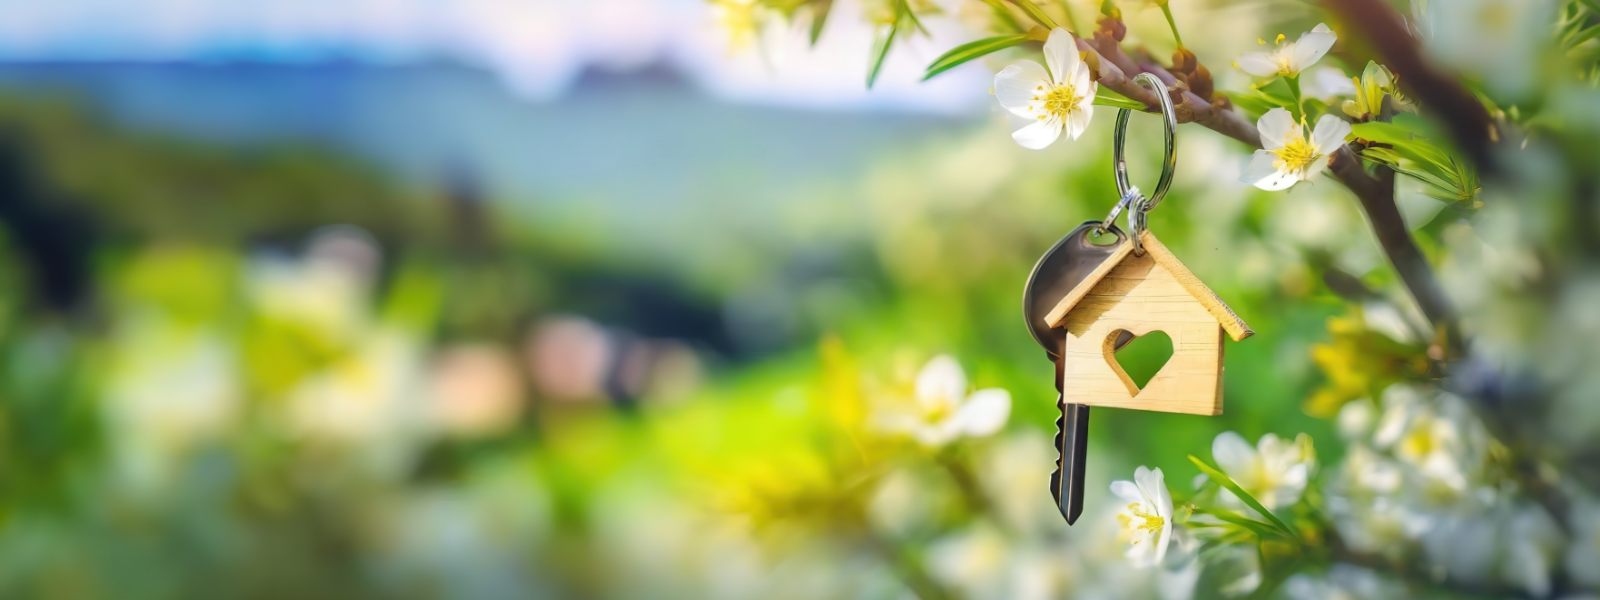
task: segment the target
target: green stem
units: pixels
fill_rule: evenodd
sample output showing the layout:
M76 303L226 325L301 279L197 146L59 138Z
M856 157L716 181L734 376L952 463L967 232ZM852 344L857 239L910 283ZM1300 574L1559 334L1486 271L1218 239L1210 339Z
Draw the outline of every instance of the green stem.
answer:
M1173 15L1168 2L1161 2L1160 6L1168 22L1178 47L1183 49L1184 45Z
M1302 94L1297 75L1292 77L1282 77L1287 85L1296 104L1299 119L1303 121L1305 117Z

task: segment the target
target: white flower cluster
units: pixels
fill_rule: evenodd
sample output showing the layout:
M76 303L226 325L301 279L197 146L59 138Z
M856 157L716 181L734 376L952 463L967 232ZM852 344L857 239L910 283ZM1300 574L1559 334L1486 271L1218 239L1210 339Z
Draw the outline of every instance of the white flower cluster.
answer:
M1328 490L1328 506L1340 537L1353 551L1396 558L1420 552L1430 569L1460 582L1509 584L1540 598L1552 590L1552 573L1565 558L1569 573L1578 580L1600 580L1600 540L1577 540L1570 548L1549 512L1518 494L1515 486L1496 477L1493 439L1462 399L1421 385L1395 384L1385 391L1379 405L1364 399L1345 405L1339 416L1339 427L1350 446L1345 461Z

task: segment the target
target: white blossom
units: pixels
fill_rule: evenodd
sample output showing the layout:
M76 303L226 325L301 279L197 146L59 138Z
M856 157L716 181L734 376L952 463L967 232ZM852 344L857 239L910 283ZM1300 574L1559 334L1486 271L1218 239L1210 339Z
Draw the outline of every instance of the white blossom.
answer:
M982 389L968 393L966 376L958 361L947 355L940 355L929 361L918 374L915 381L914 404L909 410L890 410L879 416L878 423L881 430L908 434L926 446L942 446L962 437L979 437L991 435L999 431L1008 420L1011 404L1010 395L1006 390L997 388Z
M1340 147L1352 130L1348 123L1331 114L1322 116L1318 121L1314 130L1308 138L1303 123L1297 124L1288 111L1282 108L1274 108L1258 119L1258 129L1264 149L1255 151L1253 158L1242 174L1241 180L1264 190L1274 191L1288 188L1321 172L1326 166L1330 155Z
M1265 434L1254 449L1237 433L1229 431L1218 435L1213 442L1213 457L1224 472L1247 493L1254 497L1270 510L1291 505L1298 501L1304 491L1315 460L1308 437L1302 434L1293 442L1283 440L1274 434ZM1233 493L1222 489L1222 498L1233 498Z
M1336 34L1324 24L1318 24L1312 31L1302 34L1296 42L1285 43L1283 34L1277 37L1277 46L1273 51L1247 53L1241 56L1236 63L1237 67L1253 75L1264 77L1278 76L1294 78L1307 68L1314 64L1330 50L1337 38Z
M1055 28L1043 48L1049 71L1034 61L1022 60L1007 67L995 75L994 92L1001 105L1014 114L1035 121L1013 133L1013 137L1019 145L1031 149L1043 149L1057 140L1065 129L1073 140L1078 138L1087 127L1092 115L1097 85L1091 78L1088 66L1080 59L1073 36L1063 28Z
M1173 533L1173 503L1160 468L1152 470L1140 465L1135 472L1134 481L1116 481L1111 484L1111 491L1126 504L1118 515L1124 537L1132 543L1125 555L1136 567L1145 568L1160 565L1166 555Z
M1467 493L1482 464L1487 443L1486 433L1458 400L1449 396L1441 396L1430 401L1422 397L1420 391L1404 385L1394 385L1384 392L1384 409L1372 441L1377 449L1390 451L1402 463L1419 473L1433 491L1455 496Z

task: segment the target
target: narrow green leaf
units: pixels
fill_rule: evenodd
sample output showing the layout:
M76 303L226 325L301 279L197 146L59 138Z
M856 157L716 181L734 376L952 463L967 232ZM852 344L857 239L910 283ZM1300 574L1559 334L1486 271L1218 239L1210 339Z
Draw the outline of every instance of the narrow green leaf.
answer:
M1211 509L1196 509L1195 512L1215 517L1227 523L1247 529L1262 538L1271 537L1283 537L1285 534L1277 529L1271 524L1250 518L1231 511Z
M1059 26L1046 13L1035 4L1029 0L1008 0L1013 4L1020 8L1031 18L1042 26L1052 30Z
M833 0L816 0L812 5L812 20L809 33L809 41L812 46L816 45L824 28L831 11L833 4Z
M867 81L868 90L873 87L900 28L905 21L898 16L893 23L880 27L878 32L875 36L875 42L872 62Z
M1600 25L1577 31L1566 40L1565 45L1569 49L1580 45L1600 35Z
M994 52L1007 48L1016 46L1025 42L1030 38L1025 34L1015 34L1013 35L990 37L958 46L938 58L927 67L927 71L923 79L925 81L952 68Z
M1277 105L1270 102L1264 97L1259 95L1243 94L1235 94L1230 99L1234 104L1243 110L1255 120Z
M1220 470L1211 466L1194 455L1189 455L1189 459L1206 475L1231 492L1248 506L1259 513L1285 534L1292 539L1296 539L1297 533L1289 527L1251 495L1246 492L1235 482Z
M1146 105L1137 101L1128 98L1101 86L1093 102L1094 105L1115 107L1141 111L1147 110Z
M1014 32L1023 33L1027 31L1029 27L1018 21L1010 9L998 0L985 0L991 5L991 9L996 20L1010 31Z

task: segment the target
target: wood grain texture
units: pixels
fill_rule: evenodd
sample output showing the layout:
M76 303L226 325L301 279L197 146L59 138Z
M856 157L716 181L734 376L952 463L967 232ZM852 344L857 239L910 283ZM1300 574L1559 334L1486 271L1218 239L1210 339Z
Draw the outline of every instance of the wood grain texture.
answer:
M1147 252L1161 266L1167 270L1184 289L1203 305L1234 341L1241 341L1254 333L1244 321L1240 318L1207 287L1182 264L1153 234L1146 230L1141 235L1141 242Z
M1053 326L1059 326L1058 322L1100 281L1113 269L1132 253L1133 247L1131 243L1125 241L1102 263L1079 283L1067 296L1063 297L1047 315L1045 320Z
M1063 352L1062 387L1067 402L1092 405L1206 415L1221 414L1222 338L1224 330L1209 307L1195 297L1189 286L1161 264L1152 251L1143 256L1127 254L1085 291L1073 290L1078 299L1057 324L1066 330ZM1137 336L1162 330L1173 340L1173 354L1143 389L1136 386L1117 363L1110 347L1118 333L1125 330Z
M1234 341L1241 341L1254 333L1244 321L1240 318L1191 272L1147 229L1141 234L1140 241L1146 251L1145 256L1163 267L1190 297L1200 303L1212 317L1228 334ZM1130 256L1135 256L1131 242L1125 242L1106 262L1092 272L1047 314L1046 320L1052 327L1063 327L1067 316L1080 303L1117 267ZM1125 282L1115 285L1130 286L1137 282Z

